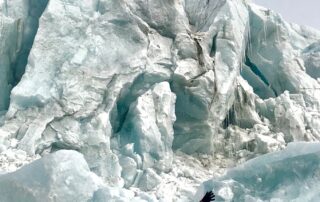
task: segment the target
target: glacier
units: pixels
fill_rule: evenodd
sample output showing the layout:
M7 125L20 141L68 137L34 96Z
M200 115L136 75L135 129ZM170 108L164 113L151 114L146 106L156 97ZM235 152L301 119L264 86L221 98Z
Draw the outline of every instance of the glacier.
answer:
M235 168L230 170L222 177L204 182L198 191L197 197L201 199L205 191L214 189L216 192L216 201L297 201L318 201L320 197L319 189L320 153L320 143L300 143L292 143L288 144L287 148L281 151L268 154L249 161Z
M37 160L17 171L6 175L0 175L0 201L24 201L28 202L39 201L85 201L91 199L94 191L98 189L100 182L98 177L91 172L82 154L71 150L61 150Z
M303 195L285 195L281 189L288 193L303 191L310 201L318 199L316 192L317 176L312 177L319 168L318 143L296 143L301 142L320 142L320 31L308 27L287 23L279 14L245 0L18 0L0 0L0 192L2 201L17 201L21 200L38 201L44 198L49 201L198 201L204 193L204 184L214 191L218 200L290 200L303 201ZM273 185L264 181L266 176L275 176L279 181L280 188L271 190ZM292 179L280 178L284 172L291 173ZM257 179L254 175L256 167L262 170ZM310 164L310 169L300 168L300 164ZM12 193L14 189L21 189L21 195ZM302 179L298 176L308 176ZM259 186L258 178L262 180ZM302 185L301 189L294 188Z

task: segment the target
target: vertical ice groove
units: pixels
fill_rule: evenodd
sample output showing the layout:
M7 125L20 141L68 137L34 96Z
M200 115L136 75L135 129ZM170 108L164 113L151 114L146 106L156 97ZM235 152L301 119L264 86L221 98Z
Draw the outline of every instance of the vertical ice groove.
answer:
M7 110L9 106L11 89L18 84L24 73L28 61L28 57L39 26L39 20L43 12L47 5L48 0L30 0L21 2L15 1L9 1L5 0L3 4L3 11L6 17L0 17L1 33L1 41L7 50L2 49L4 55L0 56L2 61L1 65L2 67L2 77L7 77L1 79L0 87L0 93L2 98L0 102L0 110ZM9 18L12 22L8 22ZM9 31L11 34L8 35Z
M7 0L4 0L5 14L7 17L8 15L8 9Z
M39 20L48 3L49 0L29 0L28 3L28 16L24 18L21 26L23 26L22 35L22 40L20 45L22 49L18 49L18 53L17 58L15 62L12 67L14 74L15 83L13 84L16 85L20 80L23 75L28 61L28 57L32 47L39 25Z

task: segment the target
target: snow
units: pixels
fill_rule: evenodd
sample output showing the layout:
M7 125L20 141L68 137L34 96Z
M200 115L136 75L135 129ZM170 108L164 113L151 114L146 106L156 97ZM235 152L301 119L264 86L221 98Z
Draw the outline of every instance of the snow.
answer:
M83 193L86 200L101 201L193 201L196 190L202 182L212 178L221 179L225 170L265 154L280 151L292 142L302 141L319 142L320 134L319 31L285 22L279 15L269 10L244 1L232 0L180 0L174 1L160 0L129 0L125 1L111 0L52 0L8 1L0 0L0 172L17 180L27 184L31 182L27 175L38 175L29 168L34 167L46 177L38 180L65 177L56 173L62 163L57 156L61 150L73 150L65 156L68 166L62 168L82 179L83 184L57 189L44 184L37 193L49 196L50 191L57 191L57 197L63 197L64 193L72 201ZM234 181L229 181L216 194L229 200L242 194L234 190ZM12 181L3 181L3 187L13 186ZM41 200L40 195L34 195L31 201ZM36 166L45 163L50 170ZM247 195L247 200L255 200L254 196ZM287 158L282 158L280 163L286 164ZM54 187L57 181L47 181ZM86 183L81 176L90 179ZM101 182L98 187L94 178ZM277 197L286 197L279 192ZM296 146L304 148L304 143Z
M1 153L0 156L1 168L0 173L6 173L13 172L25 165L41 157L39 155L31 157L27 155L25 151L21 150L13 149L6 149L2 148L4 149L0 149Z

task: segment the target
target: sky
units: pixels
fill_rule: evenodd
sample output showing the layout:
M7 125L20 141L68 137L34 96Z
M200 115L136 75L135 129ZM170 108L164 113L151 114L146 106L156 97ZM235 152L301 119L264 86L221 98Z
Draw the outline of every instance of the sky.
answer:
M255 3L271 9L281 14L284 19L289 22L292 22L297 24L306 25L316 28L320 30L320 0L253 0L251 1Z

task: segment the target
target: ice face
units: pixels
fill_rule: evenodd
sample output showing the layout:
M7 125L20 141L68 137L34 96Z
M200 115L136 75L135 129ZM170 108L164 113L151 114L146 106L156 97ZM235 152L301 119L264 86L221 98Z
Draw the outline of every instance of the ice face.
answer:
M137 200L191 200L196 184L211 177L208 166L217 161L218 167L228 167L265 153L281 150L290 142L301 141L319 141L320 129L318 59L320 33L314 30L287 23L276 13L243 1L233 0L151 0L147 1L137 0L120 1L116 0L52 0L48 2L44 0L24 1L18 0L0 1L0 44L2 48L0 54L0 157L6 162L2 170L11 172L19 165L10 166L9 153L27 152L23 164L45 154L65 149L74 150L82 153L91 171L97 174L106 185L94 194L100 200L115 194L115 198L122 198L127 189L137 189ZM130 200L135 198L130 191Z
M0 111L9 109L9 100L11 88L15 86L20 80L25 71L25 68L27 64L28 58L39 24L39 20L49 0L41 0L39 1L31 0L27 2L19 0L15 1L0 1L0 9L2 14L0 29L4 29L1 31L2 51L0 56L1 58L1 74L0 93L1 97L0 104Z
M320 56L320 42L318 41L305 48L302 52L304 63L305 61L305 66L307 74L316 79L320 78L320 68L319 64Z
M83 155L75 151L67 150L61 150L57 152L46 156L38 160L37 160L17 171L9 174L0 175L0 194L1 192L0 201L23 201L27 202L48 201L86 201L92 198L94 193L98 188L100 183L98 177L91 173Z
M198 191L199 198L202 195L203 191L212 190L216 195L217 201L304 201L315 201L319 200L320 195L318 191L319 187L318 180L319 180L320 162L320 154L319 143L291 143L283 151L267 154L249 161L235 168L230 170L223 176L219 178L205 182Z
M169 171L171 168L172 160L173 124L176 118L174 111L175 100L176 96L171 92L169 84L170 83L164 82L155 85L152 89L146 92L142 95L131 105L121 130L118 135L120 136L120 143L124 146L131 143L134 144L134 151L142 156L143 164L138 167L145 168L154 167L162 171Z
M11 61L15 56L16 58L15 51L15 45L17 42L17 37L18 39L17 32L17 22L9 18L3 17L1 19L1 24L0 28L1 36L0 35L1 40L1 44L0 65L1 69L0 84L0 111L2 111L7 110L9 106L9 102L10 92L13 86L14 81L13 78L11 68L10 70Z

